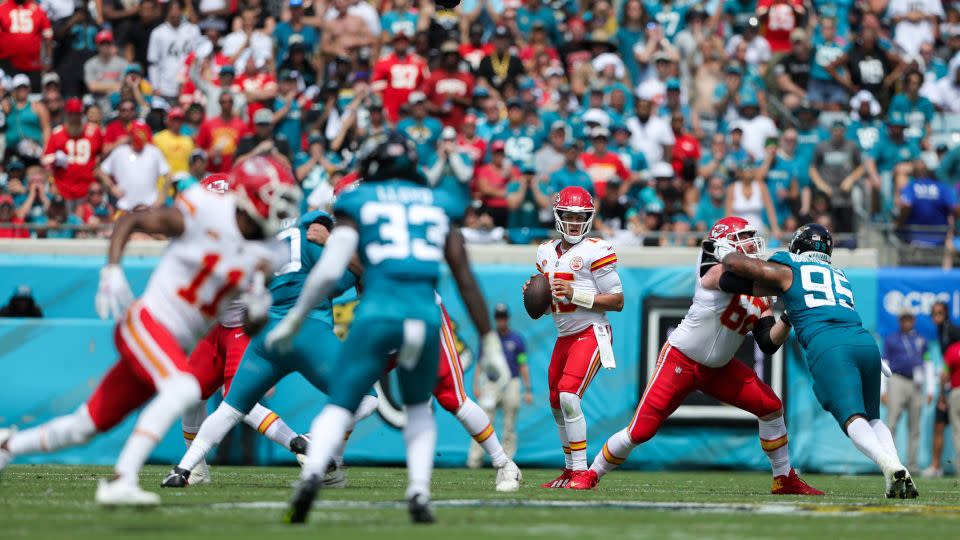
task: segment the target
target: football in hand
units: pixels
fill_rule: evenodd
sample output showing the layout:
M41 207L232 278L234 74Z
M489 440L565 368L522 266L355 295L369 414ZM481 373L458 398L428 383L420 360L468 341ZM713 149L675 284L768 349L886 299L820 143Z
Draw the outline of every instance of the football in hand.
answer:
M531 277L529 284L523 294L523 300L524 306L529 316L534 319L538 319L547 311L551 304L552 300L552 295L549 281L544 274L538 274Z

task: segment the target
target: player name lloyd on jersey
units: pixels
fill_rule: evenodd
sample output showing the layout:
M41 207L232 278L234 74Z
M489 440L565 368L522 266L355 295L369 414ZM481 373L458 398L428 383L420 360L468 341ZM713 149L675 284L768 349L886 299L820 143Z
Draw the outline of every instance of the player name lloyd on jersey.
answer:
M378 199L382 201L394 201L404 203L411 203L434 204L434 199L432 191L419 187L377 186L376 191Z

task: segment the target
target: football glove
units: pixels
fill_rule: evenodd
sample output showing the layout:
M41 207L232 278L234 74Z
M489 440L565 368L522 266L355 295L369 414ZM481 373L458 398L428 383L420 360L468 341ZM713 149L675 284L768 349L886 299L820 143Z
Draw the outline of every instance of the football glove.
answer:
M703 241L702 247L705 253L710 255L718 261L722 263L724 258L729 254L737 252L737 248L726 239L707 239Z
M511 373L502 349L502 344L499 336L493 329L482 337L482 354L480 360L480 365L493 385L493 394L499 396L502 389L506 387L511 378Z
M249 290L243 294L241 300L245 307L248 320L257 322L265 320L272 305L272 296L265 286L265 278L263 272L257 271L254 274L251 286Z
M98 315L101 319L106 320L110 318L119 319L133 301L133 294L121 267L113 264L109 264L101 269L98 289L95 299L95 308Z

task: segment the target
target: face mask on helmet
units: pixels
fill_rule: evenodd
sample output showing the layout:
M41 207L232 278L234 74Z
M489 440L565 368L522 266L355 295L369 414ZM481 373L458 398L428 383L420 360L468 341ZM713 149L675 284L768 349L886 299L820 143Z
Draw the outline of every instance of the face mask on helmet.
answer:
M588 211L576 211L555 209L556 230L561 233L564 239L571 244L575 244L581 241L585 235L589 233L592 227L594 212L592 209Z
M746 229L727 235L727 239L737 250L745 255L756 258L762 257L765 251L765 239L752 229Z
M250 216L260 227L265 237L272 237L289 225L294 224L299 216L299 211L302 194L299 188L289 180L280 179L283 172L270 163L263 163L263 158L252 158L259 161L249 161L240 166L246 169L245 173L253 176L254 180L251 182L245 178L237 181L237 186L233 191L237 206ZM257 176L265 180L257 181Z

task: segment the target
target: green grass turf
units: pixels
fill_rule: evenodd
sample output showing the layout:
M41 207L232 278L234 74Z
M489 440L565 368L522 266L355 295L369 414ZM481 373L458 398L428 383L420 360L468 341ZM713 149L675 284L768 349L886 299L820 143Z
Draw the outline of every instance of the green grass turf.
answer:
M770 480L767 474L735 472L616 472L606 476L596 492L539 489L537 485L553 477L557 471L527 469L520 493L502 495L494 492L492 470L440 469L433 477L438 523L430 527L410 525L403 505L394 504L403 497L405 470L394 468L349 468L350 487L324 491L306 526L293 527L280 523L283 504L298 473L295 468L214 467L214 485L178 490L161 490L157 487L168 467L148 466L141 477L143 485L162 494L164 506L150 510L100 509L93 502L96 480L110 475L107 467L13 465L4 472L0 487L0 538L202 538L206 539L289 538L463 539L550 538L559 540L593 538L624 540L633 538L694 539L814 538L818 540L844 540L892 538L955 538L960 526L960 487L956 478L918 480L922 497L914 501L888 501L881 496L883 481L879 475L853 477L809 475L806 480L830 494L822 498L776 497L768 494ZM678 503L659 508L617 508L622 503Z

